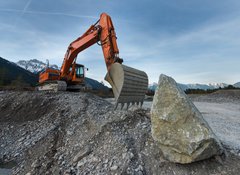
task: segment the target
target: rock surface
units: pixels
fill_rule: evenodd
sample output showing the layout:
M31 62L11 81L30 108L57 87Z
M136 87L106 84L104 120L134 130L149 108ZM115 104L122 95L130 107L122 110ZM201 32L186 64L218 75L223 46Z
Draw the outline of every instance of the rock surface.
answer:
M174 79L162 74L159 79L158 87L155 93L151 110L152 134L153 138L158 142L159 146L165 157L167 159L170 161L184 164L193 162L209 158L215 155L218 155L222 153L222 147L218 139L213 132L207 123L203 118L201 114L184 92L179 88Z

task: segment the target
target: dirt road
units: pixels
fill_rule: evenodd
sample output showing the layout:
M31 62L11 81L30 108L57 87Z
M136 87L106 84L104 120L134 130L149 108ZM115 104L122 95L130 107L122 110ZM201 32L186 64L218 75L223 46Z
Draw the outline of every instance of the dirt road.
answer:
M226 147L239 154L240 156L240 105L239 105L232 103L219 103L199 102L194 102L194 103L203 115L204 118L209 124L215 133Z

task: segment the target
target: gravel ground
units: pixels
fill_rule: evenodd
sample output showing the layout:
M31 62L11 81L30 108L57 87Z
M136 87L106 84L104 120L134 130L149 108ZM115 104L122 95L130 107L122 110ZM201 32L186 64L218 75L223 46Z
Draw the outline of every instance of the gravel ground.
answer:
M71 93L15 92L0 92L0 173L5 168L12 168L12 174L22 174L27 175L44 174L62 174L66 175L85 174L160 174L164 175L175 174L173 175L197 174L201 175L208 174L237 174L240 170L240 158L236 148L233 155L231 146L225 141L227 150L226 157L217 157L202 161L186 165L180 165L169 162L164 159L161 152L151 136L151 130L150 111L146 106L151 104L146 101L144 109L139 109L135 106L128 110L113 110L114 106L106 100L91 94L85 93ZM10 171L3 171L7 173Z
M209 124L213 130L225 146L226 147L236 153L240 154L239 149L240 151L240 105L235 104L231 103L218 103L198 102L193 103L195 104L203 115L205 119Z

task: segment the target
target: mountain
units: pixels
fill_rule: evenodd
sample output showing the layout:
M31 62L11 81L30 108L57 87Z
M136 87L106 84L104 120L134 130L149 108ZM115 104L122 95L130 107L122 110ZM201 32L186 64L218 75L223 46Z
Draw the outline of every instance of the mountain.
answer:
M205 90L210 89L215 89L227 87L230 84L222 83L211 83L207 85L208 84L184 84L178 83L178 86L185 91L187 89L201 89ZM149 85L148 88L150 90L156 91L155 90L158 84L157 83L153 83ZM234 84L235 87L238 85L239 86L240 86L240 81L239 84L236 83L237 85Z
M33 73L37 73L41 71L45 68L47 64L43 62L36 59L31 59L29 60L21 60L16 63L19 66ZM56 69L58 69L58 66L56 65L49 65L49 67Z
M0 86L19 86L23 87L30 86L35 86L38 81L38 76L20 67L14 63L11 62L1 57L0 58Z
M110 89L108 87L101 83L100 83L96 80L89 78L85 77L85 83L87 87L93 90L102 90L107 91Z
M214 89L220 88L224 88L228 86L229 86L229 84L223 83L211 83L208 85Z
M183 90L190 89L201 89L205 90L210 89L214 89L214 87L204 84L182 84L178 83Z
M187 89L201 89L208 90L206 89L211 89L213 88L209 86L204 84L184 84L178 83L178 85L181 89L185 91ZM153 83L149 85L148 88L150 90L155 91L158 85L157 83Z
M180 84L180 86L184 88L182 88L183 90L190 89L201 89L205 90L210 89L215 89L227 87L229 84L223 83L209 83L211 84L206 85L208 84Z
M149 84L148 89L152 91L155 91L158 85L158 84L154 82L155 83Z
M235 86L233 87L240 88L240 82L238 82L232 85Z

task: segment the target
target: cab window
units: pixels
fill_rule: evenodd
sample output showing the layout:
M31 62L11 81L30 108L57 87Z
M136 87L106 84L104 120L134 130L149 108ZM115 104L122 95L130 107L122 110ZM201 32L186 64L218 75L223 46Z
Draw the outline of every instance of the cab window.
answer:
M76 77L79 78L83 78L84 76L84 67L76 67Z

